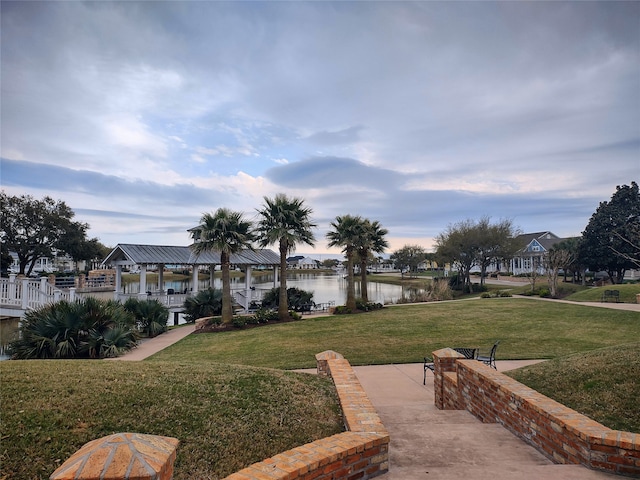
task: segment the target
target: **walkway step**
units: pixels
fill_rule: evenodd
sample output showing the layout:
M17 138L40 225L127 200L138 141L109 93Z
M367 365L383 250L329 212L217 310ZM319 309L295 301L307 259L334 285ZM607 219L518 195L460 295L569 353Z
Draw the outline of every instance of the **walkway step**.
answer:
M436 409L434 405L433 375L429 372L427 376L427 385L423 385L423 364L418 364L353 367L358 378L390 434L390 469L388 473L377 478L384 480L458 480L463 477L477 480L598 480L620 478L606 473L593 471L579 465L558 465L498 424L484 424L466 411L445 411ZM519 367L518 362L499 362L498 369Z

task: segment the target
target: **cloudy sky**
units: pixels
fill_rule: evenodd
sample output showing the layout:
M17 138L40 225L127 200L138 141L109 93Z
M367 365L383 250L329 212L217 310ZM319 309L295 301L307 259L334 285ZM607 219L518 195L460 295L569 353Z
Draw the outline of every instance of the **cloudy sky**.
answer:
M388 229L392 251L410 243L430 248L434 237L456 222L488 216L495 220L508 219L525 232L550 230L561 236L580 235L599 202L610 199L617 186L640 180L640 2L203 2L13 2L1 1L1 184L7 194L62 199L104 244L130 243L189 245L187 229L197 224L202 214L224 206L253 216L265 197L281 192L304 199L318 225L316 253L328 252L325 235L336 215L355 214L378 221Z

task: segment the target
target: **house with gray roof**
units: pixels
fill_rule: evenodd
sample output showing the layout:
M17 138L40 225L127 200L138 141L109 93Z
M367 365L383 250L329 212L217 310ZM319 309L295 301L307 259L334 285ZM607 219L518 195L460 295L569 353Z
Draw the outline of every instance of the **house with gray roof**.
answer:
M561 238L549 231L542 232L528 233L517 236L515 239L525 246L518 250L511 261L511 271L514 275L523 274L529 274L535 270L540 274L545 274L544 261L545 254L556 245L565 239Z

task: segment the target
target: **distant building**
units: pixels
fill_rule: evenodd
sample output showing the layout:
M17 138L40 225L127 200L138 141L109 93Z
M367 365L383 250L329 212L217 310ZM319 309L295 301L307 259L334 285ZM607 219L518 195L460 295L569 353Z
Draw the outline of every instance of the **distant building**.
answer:
M550 249L565 239L561 238L549 231L530 233L520 235L515 239L526 246L518 250L511 261L511 271L514 275L523 274L529 274L533 272L535 268L539 274L545 274L544 262L544 258Z
M286 258L288 268L297 269L301 269L305 270L316 269L320 268L319 262L315 260L308 257L300 256L294 256Z
M37 275L43 273L52 273L58 270L54 264L53 260L47 257L40 257L36 259L34 266L32 270L32 275ZM8 269L9 273L19 273L20 266L17 253L13 252L8 252L12 258L12 262Z

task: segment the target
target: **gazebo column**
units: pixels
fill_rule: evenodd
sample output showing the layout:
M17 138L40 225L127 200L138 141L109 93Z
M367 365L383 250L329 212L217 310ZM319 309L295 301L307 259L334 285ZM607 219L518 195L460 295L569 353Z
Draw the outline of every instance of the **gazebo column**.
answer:
M246 266L245 281L245 304L244 306L246 311L248 312L251 301L251 295L252 273L252 268L251 264Z
M199 265L195 264L194 266L193 264L192 277L192 295L196 295L198 291L198 271Z
M279 268L278 266L274 266L273 269L273 274L274 272L273 278L274 276L273 288L277 288L278 286L279 279L278 278L278 274Z
M121 289L122 279L122 265L118 264L116 266L116 273L115 294L115 300L118 300Z
M164 264L158 264L158 275L159 273L158 282L158 288L160 292L164 292L164 279L163 275L164 271Z
M214 289L215 283L215 265L210 265L209 268L209 287L212 289Z
M139 282L140 286L139 291L139 296L142 297L142 296L146 297L147 286L146 283L146 273L147 265L143 263L140 267Z

